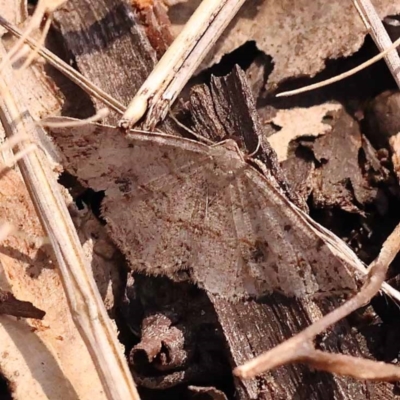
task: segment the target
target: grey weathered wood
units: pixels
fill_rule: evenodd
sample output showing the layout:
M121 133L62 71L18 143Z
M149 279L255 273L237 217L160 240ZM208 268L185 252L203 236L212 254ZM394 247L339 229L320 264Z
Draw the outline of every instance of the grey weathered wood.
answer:
M54 15L55 21L63 37L66 48L73 56L80 71L95 84L124 104L128 103L154 67L157 60L155 51L151 46L142 28L128 3L121 0L72 0L65 3ZM112 113L107 119L107 123L115 123L119 117ZM93 99L97 109L104 106Z

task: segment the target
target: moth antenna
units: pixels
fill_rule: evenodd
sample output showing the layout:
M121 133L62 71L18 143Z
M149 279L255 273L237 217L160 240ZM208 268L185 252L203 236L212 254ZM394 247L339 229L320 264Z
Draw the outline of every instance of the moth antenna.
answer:
M98 121L108 116L110 112L109 108L102 108L94 115L88 118L80 120L67 119L62 117L52 117L36 122L43 127L56 128L64 128L82 126Z
M198 139L198 140L203 142L209 145L213 145L216 144L212 141L198 134L191 129L186 126L178 120L170 110L169 113L170 116L173 121L179 126L183 129L185 130Z

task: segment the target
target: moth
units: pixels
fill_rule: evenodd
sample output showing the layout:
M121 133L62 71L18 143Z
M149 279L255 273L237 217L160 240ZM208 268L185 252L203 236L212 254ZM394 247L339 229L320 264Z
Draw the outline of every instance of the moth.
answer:
M234 141L230 140L211 146L192 140L156 133L131 133L123 134L114 127L102 125L90 124L85 126L51 129L55 142L62 150L65 168L77 176L81 182L95 190L106 192L101 211L111 236L134 271L152 275L164 275L176 281L189 280L211 293L232 300L239 298L258 297L275 292L302 298L335 290L356 290L355 270L365 271L364 266L354 253L336 236L319 225L287 199L270 177L248 163Z

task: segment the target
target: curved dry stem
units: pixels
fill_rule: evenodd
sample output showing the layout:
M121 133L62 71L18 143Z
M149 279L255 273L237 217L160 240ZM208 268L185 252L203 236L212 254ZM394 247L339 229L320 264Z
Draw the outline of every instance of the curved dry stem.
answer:
M39 47L40 46L44 46L45 40L46 38L52 22L52 16L50 15L47 19L44 27L38 42ZM22 65L19 69L22 71L24 70L31 64L38 54L38 47L32 50Z
M284 97L291 96L313 90L320 88L339 81L351 76L373 64L377 62L386 56L390 52L395 49L400 45L400 37L389 47L384 51L369 60L350 70L346 72L329 79L294 90L282 92L277 94L276 97Z
M10 62L20 50L27 38L31 35L34 30L39 28L42 20L46 14L50 15L49 14L67 0L39 0L39 1L28 25L17 41L0 63L0 71L2 71L6 65L10 63Z
M241 366L237 367L233 372L238 376L245 379L251 378L263 372L283 365L288 363L299 362L303 362L314 366L324 370L343 374L348 376L350 368L346 369L343 366L334 371L330 371L331 365L328 357L332 357L332 368L335 363L340 366L349 356L336 355L334 358L331 354L315 350L312 342L315 336L319 334L335 323L339 321L370 301L372 297L378 293L385 278L388 267L400 249L400 223L385 242L378 257L370 266L367 281L361 289L355 296L333 311L314 323L310 326L298 334L272 349ZM389 364L378 363L388 365L387 371L382 368L382 372L379 379L387 372L387 379L390 380L395 376L400 376L400 368ZM375 361L366 360L358 358L358 364L364 361L368 364ZM363 379L361 376L356 376L358 371L352 371L351 376ZM368 369L367 365L362 371ZM395 375L392 374L396 370Z

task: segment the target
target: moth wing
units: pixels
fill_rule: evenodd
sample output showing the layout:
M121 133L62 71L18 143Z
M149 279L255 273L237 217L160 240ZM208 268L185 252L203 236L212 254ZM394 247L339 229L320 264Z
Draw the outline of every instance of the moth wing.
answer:
M56 142L66 157L65 166L76 174L79 179L96 191L105 190L105 197L102 203L102 213L114 240L134 270L155 275L165 275L176 280L189 278L208 290L229 297L240 277L240 270L231 275L231 266L239 265L236 239L232 234L234 228L232 216L226 203L226 180L208 151L208 147L199 143L168 136L144 134L132 134L127 137L114 128L91 124L75 128L51 128ZM192 270L203 269L202 280L198 280Z
M353 270L347 261L339 256L338 252L333 252L331 246L327 245L324 237L309 222L310 218L295 206L257 171L249 165L245 172L236 180L236 184L231 194L232 198L231 204L236 204L235 225L242 255L242 259L246 260L248 281L252 283L258 293L266 293L278 290L288 296L304 297L317 293L328 293L335 290L349 289L353 290L357 288ZM330 239L334 238L345 246L340 239L331 234Z
M355 287L354 281L341 260L337 258L304 219L303 214L292 205L266 178L236 155L221 148L216 152L199 143L169 136L144 134L133 134L127 137L114 128L94 125L84 127L53 130L57 137L56 142L67 156L67 165L72 168L79 178L95 190L105 190L102 212L114 239L134 270L157 275L165 275L177 280L190 278L200 286L215 294L228 298L258 296L277 291L302 298L320 291ZM223 165L233 168L232 174L227 173Z

